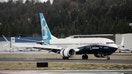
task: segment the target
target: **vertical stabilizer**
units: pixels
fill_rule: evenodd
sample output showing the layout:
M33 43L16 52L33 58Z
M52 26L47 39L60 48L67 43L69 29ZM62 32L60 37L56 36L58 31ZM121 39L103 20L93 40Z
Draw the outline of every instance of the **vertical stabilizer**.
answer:
M57 38L53 36L50 31L45 19L43 13L39 13L40 17L41 27L42 37L45 45L46 44L50 44L50 40L52 39L56 39Z
M122 39L121 42L118 46L119 49L124 49L124 37L122 35Z
M121 44L119 45L124 46L124 37L122 37Z
M13 43L15 43L15 37L11 37L10 48L12 48L13 47Z
M5 41L8 42L7 38L3 35L2 35Z

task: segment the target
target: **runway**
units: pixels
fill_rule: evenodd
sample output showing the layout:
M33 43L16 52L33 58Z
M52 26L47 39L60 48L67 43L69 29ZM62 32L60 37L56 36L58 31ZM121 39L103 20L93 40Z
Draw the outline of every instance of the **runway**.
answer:
M42 52L10 52L6 53L8 52L4 52L2 53L1 51L0 56L0 62L5 62L3 61L10 62L62 62L75 63L94 64L132 64L131 53L129 54L115 54L110 57L112 57L111 60L102 59L98 58L100 59L95 59L91 58L88 60L83 60L80 58L81 56L76 57L78 58L72 58L74 59L70 58L69 60L64 60L59 56L61 55L57 55L52 53L53 54L48 54L48 53L46 54ZM123 58L128 58L126 59L121 59ZM90 57L92 57L91 54ZM116 58L116 59L113 58L117 57Z
M81 63L94 64L132 64L132 60L107 60L103 59L97 60L98 59L88 60L74 59L65 60L61 59L46 59L32 58L0 58L0 61L4 61L13 62L62 62L75 63Z
M111 60L101 59L100 58L98 59L91 58L88 60L82 60L79 55L77 58L71 58L68 60L64 60L60 57L57 56L59 55L54 54L50 55L41 53L42 54L38 53L25 53L27 54L23 53L1 53L0 58L1 56L0 61L2 65L0 66L2 66L1 70L8 70L6 71L0 71L0 74L19 74L17 73L22 74L130 74L132 73L131 68L127 69L123 67L126 67L124 66L123 65L126 65L128 67L130 65L132 65L132 61L130 57L130 59L113 59L113 57L116 57L120 55L121 54L117 55L119 54L113 55L113 56ZM101 71L99 67L99 70L95 70L95 67L94 70L91 70L91 68L86 69L82 68L80 69L82 70L76 70L76 68L71 68L71 66L65 67L66 66L70 64L76 64L76 67L80 67L81 64L85 64L89 65L94 64L96 65L97 63L97 68L99 64L99 66L103 64L108 65L106 64L115 65L113 66L112 67L114 68L112 68L105 66L106 67L102 69ZM41 63L48 62L49 66L50 67L43 68L46 70L42 70L41 68L36 67L36 63L38 63L39 62ZM125 58L126 56L130 56L127 54L122 54L124 55L119 57ZM122 67L119 69L123 68L124 70L117 70L115 69L119 67ZM27 68L24 66L26 65L30 66ZM115 66L116 66L117 65L122 65L123 66L120 66L114 67ZM9 70L14 70L14 71L7 71ZM63 66L61 68L61 65L65 65ZM111 70L104 70L107 69L106 68ZM10 66L10 67L7 66L11 65ZM59 64L60 67L58 67ZM20 68L17 68L18 66ZM15 71L16 69L18 70L16 71ZM41 70L36 70L39 69ZM53 70L56 69L58 70ZM57 67L56 65L57 64ZM14 66L15 65L17 66Z
M17 73L22 74L131 74L132 72L131 70L23 70L25 71L21 70L19 71L0 71L0 74L19 74Z

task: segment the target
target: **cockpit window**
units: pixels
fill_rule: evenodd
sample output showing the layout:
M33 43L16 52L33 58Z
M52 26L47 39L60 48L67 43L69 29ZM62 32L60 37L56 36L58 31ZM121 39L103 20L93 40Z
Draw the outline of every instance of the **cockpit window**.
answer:
M114 42L106 42L106 44L114 44Z

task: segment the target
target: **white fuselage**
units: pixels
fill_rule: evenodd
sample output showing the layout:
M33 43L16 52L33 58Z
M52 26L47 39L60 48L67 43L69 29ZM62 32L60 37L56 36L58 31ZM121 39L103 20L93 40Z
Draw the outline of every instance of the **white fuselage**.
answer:
M101 45L106 46L113 47L117 48L117 45L113 42L115 41L105 38L73 38L67 37L69 38L59 39L52 39L54 40L51 39L50 43L51 45L55 45L60 46L66 48L68 47L75 48L88 45L92 45L96 44L97 45Z

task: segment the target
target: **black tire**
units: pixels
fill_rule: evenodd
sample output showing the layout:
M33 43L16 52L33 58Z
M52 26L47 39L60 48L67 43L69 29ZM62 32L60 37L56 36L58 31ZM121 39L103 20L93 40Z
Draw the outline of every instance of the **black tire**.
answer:
M110 57L107 57L107 60L110 60Z
M66 57L63 57L63 60L68 60L70 58Z
M85 60L89 59L88 58L88 55L84 54L83 56L82 54L82 59Z

